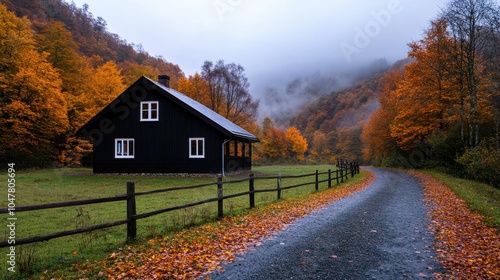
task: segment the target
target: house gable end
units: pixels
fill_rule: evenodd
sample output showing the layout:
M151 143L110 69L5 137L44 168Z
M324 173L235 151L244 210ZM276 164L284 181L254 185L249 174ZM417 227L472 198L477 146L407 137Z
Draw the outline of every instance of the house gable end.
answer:
M142 77L130 86L121 94L105 107L85 124L80 129L76 131L76 136L83 136L91 139L95 141L100 141L104 134L109 133L113 130L113 124L111 119L106 117L106 114L110 113L115 114L121 120L128 118L132 110L140 106L140 102L144 100L147 96L147 91L143 86L144 82Z
M143 76L134 83L91 119L76 132L76 136L83 136L97 141L101 138L103 133L107 133L112 127L111 119L103 117L110 112L118 115L120 120L126 119L129 115L131 110L139 106L141 102L145 100L148 92L154 91L164 96L181 107L202 120L222 133L222 134L231 139L239 139L250 142L258 142L259 140L254 136L240 127L221 116L200 103L188 97L181 93L169 88L167 88L156 82L148 78Z
M181 93L170 88L167 88L160 84L152 80L145 78L147 80L156 88L156 90L180 106L187 110L218 130L229 138L234 139L238 139L250 142L259 142L258 138L220 115L197 101Z

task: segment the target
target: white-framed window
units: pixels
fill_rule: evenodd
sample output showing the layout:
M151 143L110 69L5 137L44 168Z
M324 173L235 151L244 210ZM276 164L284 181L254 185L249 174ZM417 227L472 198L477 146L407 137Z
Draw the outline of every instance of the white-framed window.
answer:
M159 102L157 101L143 101L145 102L141 102L141 110L140 121L158 121L159 119Z
M135 156L135 140L132 138L124 138L122 139L115 139L115 158L120 159L130 158L134 158Z
M203 158L205 157L204 138L189 138L189 158Z

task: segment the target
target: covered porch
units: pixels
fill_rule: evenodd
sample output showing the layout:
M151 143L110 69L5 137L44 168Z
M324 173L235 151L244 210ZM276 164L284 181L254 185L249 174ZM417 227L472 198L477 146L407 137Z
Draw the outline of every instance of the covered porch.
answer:
M252 164L252 143L248 141L242 141L233 139L231 140L226 140L223 145L224 163L224 172L231 172L243 170L251 170Z

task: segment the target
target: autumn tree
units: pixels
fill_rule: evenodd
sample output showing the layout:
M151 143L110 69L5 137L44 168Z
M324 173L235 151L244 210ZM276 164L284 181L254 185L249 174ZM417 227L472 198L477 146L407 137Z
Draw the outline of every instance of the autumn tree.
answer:
M425 38L417 42L409 43L410 49L408 55L415 60L405 67L405 79L398 82L397 88L393 93L397 99L395 103L398 112L391 125L391 136L395 138L400 148L410 150L415 148L437 129L448 129L456 120L458 100L457 93L459 89L455 85L451 72L452 64L451 39L447 31L447 26L445 20L439 20L431 23L431 28L427 30Z
M382 162L390 155L395 153L396 144L390 135L390 122L393 120L389 117L387 117L385 110L380 109L373 113L363 129L362 136L362 140L364 144L363 151L363 157L366 162Z
M234 63L225 64L223 60L219 60L216 64L210 61L206 61L202 67L201 77L208 83L208 90L209 108L213 110L236 124L241 125L247 122L254 121L259 104L259 102L253 100L249 92L249 83L242 66Z
M34 33L31 29L29 21L25 18L18 18L12 13L8 12L4 5L0 5L0 50L0 66L2 70L0 74L0 135L0 154L3 161L16 160L22 165L32 165L46 163L56 160L61 137L68 127L68 123L66 107L66 102L61 92L61 81L57 72L48 61L48 53L38 53L35 48Z
M72 34L67 30L62 22L54 21L53 20L44 24L40 31L36 36L38 49L49 54L48 59L57 70L63 82L63 91L67 92L71 92L75 91L75 87L79 84L77 81L81 71L82 63L82 59L78 53L78 46L72 38Z
M211 103L209 96L209 86L207 81L201 77L199 73L195 73L194 75L190 75L188 78L184 77L179 79L178 84L178 91L179 91L194 99L208 107L210 107Z
M107 62L95 68L91 66L89 61L86 68L92 72L86 71L87 79L81 86L86 90L75 96L71 96L70 109L69 114L71 121L71 132L67 135L65 147L60 156L60 161L66 165L80 165L83 158L91 153L92 149L91 143L86 139L79 139L74 135L74 131L83 125L124 91L126 87L123 83L123 78L116 64L112 61ZM93 60L99 60L97 57Z
M287 129L285 133L285 137L288 143L288 150L290 155L300 161L304 160L305 154L308 148L307 140L303 137L298 129L292 126L288 129Z
M480 140L479 137L480 131L479 127L481 110L480 109L481 92L484 84L485 75L482 73L481 60L485 58L480 56L490 40L494 40L497 44L499 37L500 20L499 17L500 12L498 6L492 0L453 0L448 4L443 13L453 37L453 47L455 54L455 62L453 69L455 70L456 82L460 87L460 99L461 129L462 141L472 147L478 146ZM467 119L468 138L466 136L465 123ZM467 102L468 108L465 105Z
M392 69L385 74L382 85L380 89L381 92L379 98L380 107L370 118L364 127L361 137L364 144L363 153L364 159L370 162L374 162L375 161L382 164L387 164L392 165L389 163L391 157L394 158L398 151L397 143L391 135L391 125L398 112L396 107L397 103L394 92L397 90L400 83L405 77L405 72L403 67Z
M282 131L272 126L262 140L261 153L265 158L273 160L279 159L286 158L288 154L288 144L286 138L285 132Z
M19 70L19 66L18 59L25 51L32 50L35 43L34 34L29 21L27 18L18 18L12 13L8 11L4 5L0 4L0 18L2 19L0 22L0 82L3 84L7 83L11 76ZM0 97L4 98L6 96L5 92L6 86L2 86L0 89Z
M90 86L94 68L92 64L103 63L100 57L87 58L79 55L78 50L78 46L72 38L72 34L66 28L62 22L52 20L46 23L38 23L40 31L36 36L37 44L38 49L48 54L48 60L57 71L62 81L62 91L68 106L68 115L70 127L67 134L69 138L83 123L81 113L88 107Z
M351 161L359 161L363 158L362 154L362 150L359 148L362 146L361 141L361 136L363 127L360 123L358 125L340 128L337 133L337 140L335 145L335 149L334 153L337 158L341 158L348 159Z
M331 155L331 149L329 144L328 139L326 134L318 130L314 132L311 150L311 154L315 157L322 158L326 158Z
M479 143L480 129L479 125L493 123L491 99L489 95L495 92L492 87L493 82L481 53L467 53L466 43L470 38L457 40L457 35L449 32L457 28L465 28L457 25L450 27L450 20L445 18L431 22L431 27L427 30L423 39L409 44L410 50L408 54L412 61L405 66L403 72L392 72L386 75L386 85L379 98L381 106L366 125L362 137L365 144L364 154L366 158L378 159L399 158L401 154L410 153L416 149L425 149L425 157L430 157L438 164L453 165L457 154L463 153L465 145L475 146ZM477 1L466 1L468 5L475 6ZM459 13L472 12L469 6ZM461 136L462 141L456 141L457 130ZM469 61L469 56L475 56L474 61ZM469 15L467 18L472 20L475 16ZM470 72L466 65L474 69ZM425 147L430 147L431 154ZM481 40L475 42L481 45ZM464 44L459 49L459 44Z
M118 66L123 76L123 83L127 85L131 85L136 81L142 76L144 76L152 78L156 78L159 74L161 74L159 70L151 66L142 64L132 61L126 61L119 64Z
M123 79L117 66L113 61L109 61L96 69L95 70L92 76L89 91L87 97L88 105L84 113L86 120L87 121L101 110L126 89L123 83Z
M284 159L287 160L293 159L300 160L304 160L305 154L308 148L307 140L303 137L298 129L294 127L290 127L285 131L278 129L270 118L266 117L263 121L262 128L258 131L261 142L254 145L257 154L259 158L274 160Z
M265 134L267 134L272 127L274 127L274 123L269 117L265 117L262 124L262 132Z

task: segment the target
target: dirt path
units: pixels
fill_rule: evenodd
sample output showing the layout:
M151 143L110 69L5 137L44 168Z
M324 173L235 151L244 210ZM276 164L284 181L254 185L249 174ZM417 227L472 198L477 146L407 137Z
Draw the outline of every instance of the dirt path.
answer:
M422 279L431 278L434 272L442 272L442 268L435 260L435 255L431 246L434 240L426 227L428 220L423 199L422 188L416 179L404 172L382 169L366 168L377 175L377 179L366 189L352 196L332 204L299 220L263 243L253 251L238 257L238 261L226 265L223 273L217 273L207 276L213 279Z

